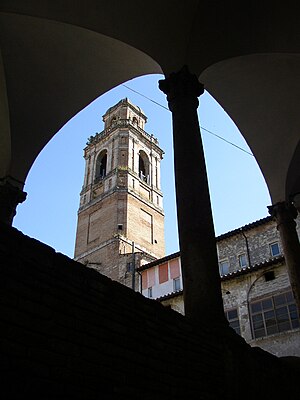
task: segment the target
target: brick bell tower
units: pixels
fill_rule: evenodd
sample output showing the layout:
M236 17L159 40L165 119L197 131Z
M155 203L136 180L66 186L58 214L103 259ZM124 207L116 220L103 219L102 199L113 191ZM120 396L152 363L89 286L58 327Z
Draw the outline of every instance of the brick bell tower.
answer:
M156 138L146 132L144 128L147 118L141 109L125 98L109 109L103 116L104 130L89 139L83 155L86 161L84 182L80 197L75 249L75 259L128 286L139 289L139 282L138 275L132 273L139 265L165 256L163 197L160 184L160 163L164 154Z

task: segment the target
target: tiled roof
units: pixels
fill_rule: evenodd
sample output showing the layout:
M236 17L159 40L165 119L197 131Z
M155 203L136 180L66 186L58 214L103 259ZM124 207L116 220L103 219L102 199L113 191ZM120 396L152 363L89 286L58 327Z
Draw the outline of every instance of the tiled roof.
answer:
M230 237L238 234L242 231L246 231L267 223L271 221L273 217L269 216L253 222L243 226L216 237L217 242ZM163 264L163 263L180 256L180 251L177 252L158 259L137 268L137 271L143 271L157 265Z
M275 265L282 264L284 261L284 256L276 256L278 257L268 258L270 259L257 264L255 264L250 267L243 268L225 275L221 275L221 281L226 281L226 280L235 278L238 276L242 275L267 267L272 267L270 266Z
M263 225L273 220L274 219L270 216L266 216L268 217L263 218L235 229L225 233L216 237L216 241L218 242L219 241L230 237L238 234L242 231L247 231L252 229L258 226Z
M150 268L157 265L163 264L163 263L175 258L179 257L180 256L180 252L178 250L178 252L168 255L162 258L158 259L146 264L141 266L137 268L137 272L138 270L139 272Z
M228 279L233 279L241 275L247 274L263 268L277 265L281 264L285 261L284 256L279 256L272 258L263 262L253 265L253 266L241 269L228 274L224 275L221 276L221 281L230 280ZM179 296L183 294L183 290L179 290L179 291L168 293L156 299L158 302L162 301Z
M168 293L160 297L155 299L156 300L160 302L168 299L173 298L178 296L183 295L183 290L179 290L175 292Z
M284 256L280 255L281 256L274 257L264 261L242 269L237 270L231 273L226 274L221 276L221 281L232 279L238 276L245 274L267 267L275 265L281 264L285 261Z

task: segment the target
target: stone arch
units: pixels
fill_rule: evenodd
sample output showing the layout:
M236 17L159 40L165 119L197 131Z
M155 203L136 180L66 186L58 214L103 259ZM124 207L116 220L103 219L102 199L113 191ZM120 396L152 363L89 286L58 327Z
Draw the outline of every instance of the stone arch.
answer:
M149 159L146 153L142 150L140 150L139 155L139 165L138 163L139 169L139 175L140 179L147 183L149 183L150 177L150 164Z
M2 102L0 108L10 132L11 138L1 136L1 144L5 143L5 156L1 157L0 164L1 174L9 175L20 181L25 182L27 175L37 156L57 132L74 116L98 97L124 82L137 77L154 73L161 73L162 69L156 61L144 52L122 41L101 33L72 24L62 23L57 24L47 19L18 14L10 14L2 23L2 30L3 39L6 44L5 48L11 56L2 61L11 72L10 76L0 67L0 86L5 85L5 90L13 105L9 107ZM7 50L13 42L18 44L20 40L23 45L18 49ZM28 59L28 54L33 54L34 64L30 62L24 64L24 59ZM14 92L15 85L20 88L18 95ZM34 112L34 120L28 117ZM21 141L23 146L15 145ZM45 71L52 71L48 75Z
M116 123L117 121L117 117L118 116L114 115L111 117L110 124L111 125L112 125Z
M102 150L97 157L96 161L95 180L96 181L102 180L105 177L107 173L107 150L105 149L106 150Z

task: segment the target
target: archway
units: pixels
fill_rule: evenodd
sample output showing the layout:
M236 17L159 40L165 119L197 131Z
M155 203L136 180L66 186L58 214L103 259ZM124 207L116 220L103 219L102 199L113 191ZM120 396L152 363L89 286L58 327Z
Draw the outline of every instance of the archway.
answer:
M96 162L95 178L93 179L96 181L98 181L102 179L106 176L107 170L107 150L103 150L98 156Z

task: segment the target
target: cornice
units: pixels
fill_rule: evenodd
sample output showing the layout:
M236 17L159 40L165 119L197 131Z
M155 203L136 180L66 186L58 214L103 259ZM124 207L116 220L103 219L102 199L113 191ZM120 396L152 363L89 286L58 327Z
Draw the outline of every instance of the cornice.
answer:
M94 146L110 136L117 130L124 128L130 129L136 133L136 135L139 135L155 148L155 149L161 156L165 153L159 146L158 139L153 136L153 135L148 133L141 128L135 125L128 119L121 119L123 120L118 120L109 127L100 132L95 134L96 135L88 137L87 145L84 149L85 155L89 148Z

